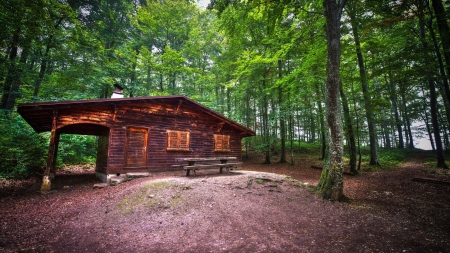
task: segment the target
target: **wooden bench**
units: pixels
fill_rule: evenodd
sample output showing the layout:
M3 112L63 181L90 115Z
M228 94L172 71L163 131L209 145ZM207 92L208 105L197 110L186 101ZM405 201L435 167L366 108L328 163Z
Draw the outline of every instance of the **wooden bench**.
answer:
M191 165L183 166L183 169L186 170L186 177L187 175L188 177L191 170L195 173L193 174L196 175L196 170L207 169L215 168L219 168L220 169L220 173L222 173L222 169L225 168L227 173L234 168L238 168L237 167L242 165L242 162L237 162L233 163L229 163L213 164L207 164Z

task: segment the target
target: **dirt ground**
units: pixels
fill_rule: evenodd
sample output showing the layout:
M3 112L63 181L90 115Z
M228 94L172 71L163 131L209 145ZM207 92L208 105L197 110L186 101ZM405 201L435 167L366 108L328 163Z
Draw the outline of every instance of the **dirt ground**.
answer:
M358 176L345 176L344 193L352 200L347 203L331 202L314 193L311 187L317 184L321 171L310 166L321 166L320 161L305 158L295 161L295 166L275 163L268 165L261 164L261 156L244 161L243 169L220 175L217 170L199 171L196 176L186 177L183 172L155 174L151 177L135 179L113 187L93 189L94 183L99 183L91 170L77 169L60 171L53 183L54 190L46 194L38 192L40 183L32 179L18 182L0 181L0 252L450 252L450 184L430 182L412 181L417 177L450 182L450 172L429 168L422 164L422 156L418 155L414 160L395 170L383 172L365 172Z

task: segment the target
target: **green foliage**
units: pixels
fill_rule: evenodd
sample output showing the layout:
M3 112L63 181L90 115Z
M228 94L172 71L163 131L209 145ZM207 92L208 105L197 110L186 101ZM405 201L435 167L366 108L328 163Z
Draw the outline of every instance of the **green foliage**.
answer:
M88 164L95 164L97 152L97 137L93 136L81 135L64 135L64 134L60 136L60 140L58 150L58 167L69 165Z
M386 171L393 170L399 167L402 163L406 162L408 158L414 157L419 152L423 152L422 150L412 149L379 149L379 156L380 166L373 166L369 165L370 155L369 153L363 153L362 158L363 161L361 169L363 171Z
M21 117L16 114L6 114L3 110L0 114L0 178L24 178L36 173L42 172L45 167L46 157L48 147L47 142L49 140L42 135L36 133Z

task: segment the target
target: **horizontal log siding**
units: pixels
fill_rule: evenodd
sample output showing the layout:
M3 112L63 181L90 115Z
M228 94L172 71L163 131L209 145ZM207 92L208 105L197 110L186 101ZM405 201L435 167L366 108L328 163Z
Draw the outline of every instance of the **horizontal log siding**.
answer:
M183 168L174 168L170 165L179 164L175 158L188 157L204 157L233 156L241 160L241 145L242 135L233 128L226 124L224 125L219 121L186 105L171 104L149 104L139 106L127 107L122 105L117 113L115 121L110 133L108 170L108 174L146 171L151 172L162 171L179 170ZM148 129L147 166L136 168L125 168L126 127L136 127ZM190 132L190 151L167 151L167 130L186 131ZM214 152L214 134L219 134L230 135L231 152Z

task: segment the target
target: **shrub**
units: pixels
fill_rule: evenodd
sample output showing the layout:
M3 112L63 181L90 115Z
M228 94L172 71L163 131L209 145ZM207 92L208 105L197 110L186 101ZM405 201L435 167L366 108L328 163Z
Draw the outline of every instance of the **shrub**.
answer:
M42 172L45 167L48 144L48 138L46 138L42 135L38 134L24 121L20 115L0 112L0 152L1 156L0 161L0 178L25 178L37 172Z

